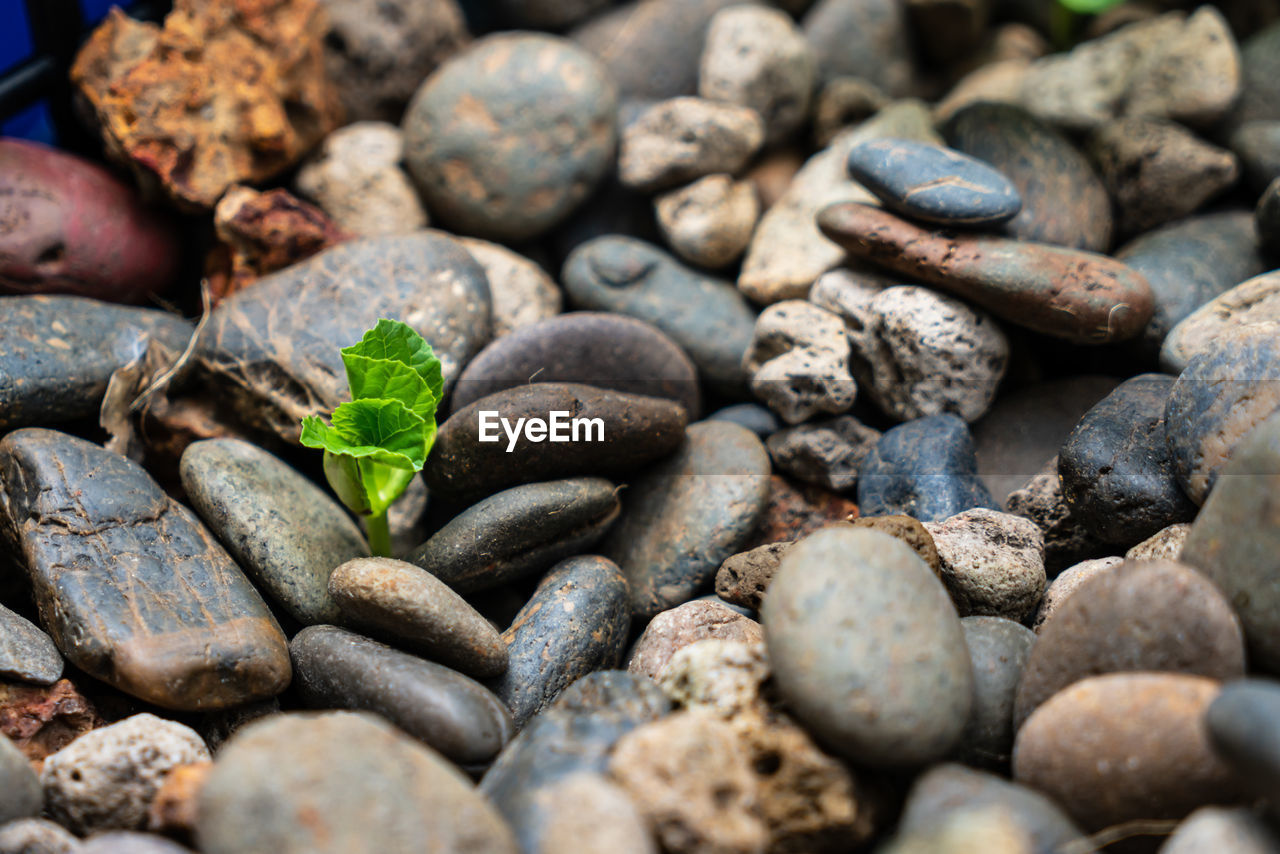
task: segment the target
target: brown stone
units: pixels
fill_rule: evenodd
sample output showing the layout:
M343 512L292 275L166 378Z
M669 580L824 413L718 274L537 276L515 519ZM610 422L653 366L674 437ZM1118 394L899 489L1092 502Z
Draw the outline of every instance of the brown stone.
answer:
M0 682L0 733L11 739L38 770L46 757L60 750L80 735L106 724L92 702L78 691L69 679L62 679L50 686Z
M728 602L753 609L758 609L769 584L777 570L783 556L792 542L776 542L759 546L732 556L723 562L716 575L715 586L717 595Z
M899 514L895 515L868 517L860 517L850 521L856 527L872 528L891 535L903 541L913 549L933 572L941 578L942 564L933 537L925 525L918 520L908 515Z
M148 809L148 829L153 832L190 840L195 831L197 816L197 798L212 767L212 762L199 762L175 767L163 778Z
M755 534L747 544L747 548L769 543L793 541L837 521L848 521L857 517L858 507L855 502L817 486L796 484L779 475L771 475L769 496Z
M1052 578L1064 569L1083 560L1106 556L1107 548L1089 533L1070 510L1063 495L1061 482L1057 474L1058 460L1056 456L1022 487L1009 494L1006 504L1008 512L1031 519L1044 531L1045 567L1047 575Z
M677 651L696 642L712 638L749 642L761 641L763 636L760 624L722 604L711 601L700 600L687 603L660 613L654 617L633 647L627 667L630 672L658 678Z

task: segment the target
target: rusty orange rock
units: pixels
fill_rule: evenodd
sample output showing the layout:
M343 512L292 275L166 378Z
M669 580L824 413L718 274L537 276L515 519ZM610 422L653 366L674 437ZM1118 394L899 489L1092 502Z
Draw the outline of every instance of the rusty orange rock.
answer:
M186 842L193 838L197 817L197 798L213 766L211 762L196 762L173 768L163 779L148 810L148 829L152 832L177 837Z
M69 679L62 679L50 686L0 682L0 733L10 738L34 766L40 766L45 758L63 748L77 737L105 723L92 702L80 693Z
M968 299L1006 320L1044 334L1083 344L1102 344L1132 338L1141 332L1154 311L1154 300L1149 283L1139 272L1112 258L1088 252L988 235L927 230L878 208L854 203L832 205L818 214L818 224L825 235L853 255Z

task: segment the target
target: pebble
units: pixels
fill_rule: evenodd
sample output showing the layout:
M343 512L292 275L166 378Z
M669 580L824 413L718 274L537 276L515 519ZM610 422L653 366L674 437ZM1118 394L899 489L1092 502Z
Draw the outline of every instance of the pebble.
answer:
M768 543L734 555L726 559L717 571L715 582L715 591L719 597L729 603L758 610L768 587L777 571L783 556L793 543L788 541Z
M1086 580L1120 565L1130 558L1112 556L1086 560L1062 570L1047 587L1032 624L1032 629L1038 633L1049 618L1060 609L1069 596L1073 595Z
M347 709L374 712L455 762L465 765L490 761L514 733L511 716L496 696L479 683L444 666L400 651L335 626L311 626L296 634L290 645L297 689L306 707L321 709Z
M460 499L483 497L512 486L557 477L584 475L608 475L637 470L674 452L684 438L686 419L684 408L670 401L567 383L533 383L492 394L456 411L440 426L436 442L423 472L432 494ZM496 411L513 426L522 418L548 418L551 411L570 411L574 418L603 420L602 440L550 443L532 440L522 431L509 453L510 442L495 425L489 435L498 434L498 441L480 443L479 411Z
M751 347L744 356L743 368L749 374L751 392L764 402L788 424L797 424L820 412L834 414L846 412L853 404L858 389L849 369L850 348L840 316L805 300L787 300L769 306L757 318Z
M0 605L0 677L42 685L50 685L58 681L63 671L63 659L52 639L34 624L22 616Z
M1255 33L1240 45L1240 58L1244 82L1232 118L1241 123L1265 120L1280 120L1280 98L1275 83L1277 76L1276 54L1280 43L1280 25L1273 24Z
M406 110L404 121L406 162L431 213L452 231L509 242L537 237L565 219L587 197L609 169L616 142L617 93L606 69L591 55L570 41L546 34L527 33L497 33L479 40L444 63L423 82Z
M0 851L13 852L17 854L81 854L82 849L78 839L53 822L42 818L27 818L0 825Z
M1134 561L1111 567L1084 579L1042 624L1018 691L1015 723L1021 725L1038 707L1067 686L1090 676L1123 671L1181 672L1226 681L1245 675L1245 650L1241 626L1229 603L1209 580L1183 564L1166 561Z
M706 420L725 421L737 424L756 434L759 438L764 439L781 429L782 425L772 411L756 403L741 403L728 405L708 415Z
M996 508L996 504L976 473L976 462L972 439L964 422L956 416L947 414L920 418L897 426L886 432L864 462L858 480L857 498L862 514L870 516L905 514L924 522L938 521L976 507Z
M1125 560L1179 560L1183 546L1191 528L1190 523L1178 523L1167 527L1129 549L1125 554Z
M759 521L768 497L770 464L764 445L747 429L724 421L704 421L689 426L685 441L673 456L634 479L623 496L623 516L600 546L601 553L615 561L626 573L633 616L648 617L692 599L703 587L709 587L720 564L743 547Z
M679 97L653 103L622 129L618 155L618 175L623 185L646 194L672 188L718 173L736 174L743 169L760 148L764 140L765 127L760 115L750 107L693 97Z
M0 195L6 199L5 230L0 237L0 291L20 294L61 293L125 303L140 303L169 286L176 277L180 254L176 231L165 217L145 206L136 190L93 162L41 144L14 138L0 139Z
M912 87L914 74L911 46L911 34L904 6L894 0L817 0L802 18L802 27L818 59L820 80L826 81L836 76L862 77L894 97L904 96Z
M208 747L195 731L179 723L143 713L85 734L45 760L41 776L47 814L69 830L83 836L97 831L115 829L133 830L145 827L149 807L164 779L175 767L211 759Z
M494 588L542 571L564 558L590 551L617 520L621 508L615 484L601 478L578 478L520 485L488 497L462 512L407 557L410 561L462 594Z
M387 122L363 121L345 126L326 136L317 151L298 171L294 186L300 194L311 199L343 229L356 235L369 236L409 233L428 226L428 216L408 175L403 168L404 138L399 128ZM427 7L445 5L441 3L428 3Z
M1161 848L1159 854L1200 854L1204 852L1229 851L1239 854L1268 854L1280 849L1280 836L1252 810L1245 808L1201 807L1186 818L1170 836Z
M502 673L507 668L507 652L496 629L461 597L433 575L403 561L374 557L351 560L336 567L329 579L329 591L341 612L343 620L362 630L366 630L475 678L488 678Z
M1174 673L1119 673L1085 679L1051 697L1019 730L1014 749L1014 780L1053 799L1088 832L1134 820L1179 819L1206 803L1231 802L1237 787L1226 767L1212 754L1202 722L1206 709L1219 692L1219 684L1211 679Z
M103 725L104 721L94 703L84 696L69 679L64 678L50 686L39 686L23 683L0 681L0 732L12 739L34 767L84 733Z
M1059 459L1055 456L1021 488L1010 493L1005 503L1009 512L1029 518L1040 527L1045 536L1045 562L1047 575L1052 578L1067 567L1078 562L1107 555L1107 547L1095 539L1075 517L1064 497L1058 471Z
M942 128L949 146L992 166L1011 181L1022 200L1021 210L1006 226L1006 232L1017 239L1097 252L1107 251L1111 244L1113 227L1112 206L1107 190L1083 153L1060 131L1016 105L980 102L959 110Z
M813 132L815 141L819 147L826 148L845 127L859 125L892 102L877 86L859 77L837 76L825 82L818 92L814 103Z
M178 316L157 310L117 306L86 298L65 296L0 296L0 309L6 320L0 327L0 431L96 417L112 373L144 355L151 338L175 352L182 352L194 329Z
M819 214L819 227L855 257L942 288L1022 327L1079 344L1100 344L1123 340L1140 334L1153 313L1154 303L1150 286L1139 273L1108 257L1054 246L1016 241L1001 237L930 232L876 208L856 203L831 206Z
M1245 790L1268 800L1273 804L1280 789L1280 733L1277 729L1277 712L1280 708L1280 687L1272 680L1254 678L1236 681L1225 686L1209 707L1203 721L1212 747L1219 758L1229 766Z
M111 832L96 835L90 839L79 849L78 854L191 854L189 849L158 835L147 833L121 832Z
M571 683L591 672L617 666L626 644L630 622L626 578L616 564L600 556L588 555L563 560L547 574L501 638L508 651L509 665L506 673L489 684L510 709L517 728L523 727L535 714L552 703Z
M762 620L778 694L814 738L835 754L862 764L898 766L923 765L947 755L956 745L971 712L973 675L959 620L941 582L908 546L883 532L835 527L813 534L789 549L762 605Z
M1280 120L1243 122L1229 137L1229 146L1239 158L1247 185L1254 192L1261 193L1271 182L1280 177Z
M199 797L196 839L202 854L248 854L270 850L279 854L334 854L363 851L402 854L430 851L465 851L469 854L517 854L517 844L499 814L450 763L381 719L365 713L280 713L246 727L222 750Z
M856 528L870 528L886 533L902 541L912 548L926 565L941 579L942 567L941 559L928 526L908 515L878 515L876 516L863 516L849 520L848 524Z
M467 360L489 341L491 301L484 271L457 241L439 231L419 231L412 234L359 239L346 242L268 276L221 302L208 316L194 352L200 375L223 394L224 401L246 424L297 442L303 416L330 412L350 396L340 349L354 344L381 318L402 319L428 340L441 362L446 388L454 382Z
M287 687L290 672L285 639L267 607L234 562L192 512L173 500L135 463L81 439L50 430L29 428L9 433L0 444L0 488L5 496L0 523L15 532L16 556L25 567L48 631L70 663L119 689L162 707L183 710L214 710L272 696Z
M1197 509L1180 487L1166 442L1165 406L1176 381L1168 375L1148 373L1130 377L1084 415L1061 448L1058 468L1063 494L1076 520L1101 542L1123 547L1132 545L1171 525L1194 519Z
M994 226L1008 221L1019 213L1022 203L1017 189L1011 181L995 169L975 158L944 147L907 140L881 139L861 143L850 151L847 162L850 175L870 190L889 208L906 217L945 226Z
M962 618L961 623L974 674L974 700L970 717L959 742L958 755L966 763L996 770L1006 768L1011 757L1014 738L1013 714L1016 692L1036 637L1035 632L1012 620L991 616L972 616Z
M188 501L257 585L302 625L336 622L339 611L327 588L329 576L337 565L370 554L362 534L345 509L319 487L278 458L255 445L236 439L215 439L192 443L183 454L180 472Z
M709 100L736 104L753 109L764 120L765 138L770 145L786 139L799 129L808 117L817 74L817 62L814 50L789 15L782 11L756 5L742 5L721 10L711 19L701 59L698 82L698 95Z
M0 788L6 795L0 802L0 826L15 820L36 816L43 810L44 794L39 778L33 770L26 756L7 736L0 734Z
M657 681L666 695L680 707L705 709L728 721L767 709L762 698L762 687L770 675L762 634L757 633L755 639L724 639L716 637L704 638L677 649L657 675L645 674Z
M1255 219L1257 232L1260 244L1268 252L1274 255L1280 254L1280 178L1276 178L1259 199L1256 210Z
M1175 326L1166 337L1160 352L1160 365L1165 372L1179 374L1186 370L1194 356L1220 352L1224 341L1237 342L1254 334L1274 334L1276 324L1280 322L1280 271L1272 271L1254 277L1232 287L1198 308Z
M851 368L860 385L884 413L903 421L950 411L971 422L979 418L992 405L1009 360L1009 340L990 316L951 297L923 287L889 285L878 275L838 269L820 276L809 297L815 303L839 315L844 321L852 351Z
M755 185L747 180L737 181L730 175L721 173L703 177L681 188L670 191L655 198L655 210L659 226L667 243L678 256L691 264L710 269L723 268L740 258L747 248L760 213L760 206Z
M493 339L508 335L516 329L558 316L562 308L563 296L557 284L537 263L496 243L469 237L459 237L458 241L485 270L492 298Z
M529 854L555 854L566 851L607 852L614 854L657 854L658 850L649 828L635 805L624 791L604 776L596 773L578 773L548 786L537 794L543 814L543 825L534 845L521 849Z
M842 415L779 430L767 438L766 445L774 467L800 480L837 492L849 491L855 487L860 466L882 436L880 432L865 425L852 415Z
M924 526L933 539L941 565L941 577L961 616L1003 617L1015 621L1025 620L1033 614L1044 592L1046 579L1043 561L1044 541L1042 532L1033 522L1022 517L985 508L974 508L935 522L925 522Z
M763 634L760 624L722 604L708 601L692 601L659 613L652 619L632 648L627 666L628 672L640 674L659 681L676 654L692 645L711 639L752 644L763 641Z
M729 282L696 273L657 248L640 240L611 234L590 241L576 248L564 265L562 280L572 303L584 309L617 313L640 319L658 328L685 350L704 380L714 391L741 399L747 383L741 360L751 343L756 312Z

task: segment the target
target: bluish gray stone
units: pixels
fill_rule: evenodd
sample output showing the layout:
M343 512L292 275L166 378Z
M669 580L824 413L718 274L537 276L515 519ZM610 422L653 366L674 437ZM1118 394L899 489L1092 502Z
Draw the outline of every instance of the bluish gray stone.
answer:
M1205 724L1214 752L1225 762L1253 794L1265 798L1273 805L1280 803L1280 683L1258 678L1240 680L1226 685L1205 714Z
M766 407L753 403L740 403L723 407L707 416L707 421L728 421L744 427L763 439L782 428L782 424L774 413Z
M60 678L63 668L63 659L52 639L35 625L20 615L0 605L0 677L44 685L51 685Z
M1007 769L1011 757L1015 731L1013 721L1016 692L1036 637L1035 633L1019 623L999 617L971 616L960 619L974 674L974 700L970 717L960 740L957 756L967 764L994 770Z
M43 807L44 795L39 778L31 766L27 758L6 735L0 733L0 794L0 825L10 821L38 815Z

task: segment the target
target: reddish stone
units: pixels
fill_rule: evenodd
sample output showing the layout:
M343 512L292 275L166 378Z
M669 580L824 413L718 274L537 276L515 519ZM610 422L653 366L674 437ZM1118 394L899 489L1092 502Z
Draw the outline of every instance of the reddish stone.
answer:
M63 679L50 686L0 682L0 732L9 737L39 770L45 758L61 749L77 737L106 723L93 704L79 692L70 680Z
M778 475L771 475L769 497L755 533L749 542L742 547L743 551L768 543L794 541L834 522L849 521L858 516L859 512L857 504L839 495L811 485L797 485Z

